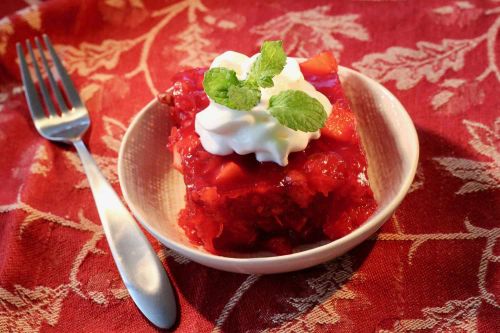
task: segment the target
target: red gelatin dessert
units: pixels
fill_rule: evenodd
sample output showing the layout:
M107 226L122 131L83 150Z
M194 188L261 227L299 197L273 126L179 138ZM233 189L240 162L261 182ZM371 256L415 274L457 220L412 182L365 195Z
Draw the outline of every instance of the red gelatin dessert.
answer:
M218 156L208 153L203 147L194 127L195 115L208 106L209 102L202 85L206 69L199 68L178 73L174 78L173 86L165 93L159 96L159 101L169 105L168 111L174 123L167 144L174 157L174 165L183 175L186 186L186 207L180 212L179 223L191 241L202 246L210 252L223 255L235 251L239 252L265 250L281 255L291 253L294 246L326 239L334 240L344 236L365 222L377 206L367 180L367 163L356 129L356 121L343 92L337 72L337 64L331 53L325 52L300 64L300 68L306 80L329 99L334 108L321 131L321 138L310 141L306 150L289 154L289 164L283 167L273 162L258 162L254 154Z

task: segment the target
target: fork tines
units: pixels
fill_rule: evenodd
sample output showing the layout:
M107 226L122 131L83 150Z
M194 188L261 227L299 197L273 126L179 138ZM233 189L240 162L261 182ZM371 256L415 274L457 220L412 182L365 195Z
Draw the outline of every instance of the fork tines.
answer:
M58 116L57 110L63 113L68 112L74 108L83 105L79 96L72 82L47 35L43 35L43 39L64 91L64 93L70 105L66 101L64 96L52 72L44 52L43 46L38 37L35 37L35 43L39 53L43 69L47 75L48 81L51 89L50 90L55 98L58 109L52 100L51 95L44 79L30 41L26 39L26 45L35 73L43 100L49 116ZM30 111L34 119L38 119L45 116L35 84L32 79L21 43L17 43L16 47L20 65L22 79Z

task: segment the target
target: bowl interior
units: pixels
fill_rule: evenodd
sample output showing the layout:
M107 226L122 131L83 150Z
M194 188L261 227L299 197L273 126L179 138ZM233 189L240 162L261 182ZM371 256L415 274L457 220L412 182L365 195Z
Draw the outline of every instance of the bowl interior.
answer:
M358 121L360 134L367 156L369 168L369 179L379 205L377 212L363 225L363 229L345 237L358 238L357 244L375 231L394 210L406 193L415 173L418 156L418 143L415 130L410 119L397 99L378 83L352 70L341 67L339 72L343 86ZM123 140L119 158L119 177L126 201L133 212L148 230L165 244L174 248L189 248L198 252L206 252L203 248L191 244L177 223L178 212L184 205L185 189L182 176L171 167L172 157L166 146L171 127L171 123L166 107L153 100L138 114L129 128ZM230 254L235 257L260 257L273 256L269 253L254 253L244 255ZM296 253L326 244L323 242L297 248Z

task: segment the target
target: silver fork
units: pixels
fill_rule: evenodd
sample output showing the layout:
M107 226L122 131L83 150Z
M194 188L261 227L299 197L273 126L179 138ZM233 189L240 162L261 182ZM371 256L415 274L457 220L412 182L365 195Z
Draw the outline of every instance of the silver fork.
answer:
M43 34L43 39L48 50L64 92L59 87L44 54L42 44L37 37L35 41L55 102L52 99L34 54L30 41L25 42L32 62L45 108L46 114L27 64L23 48L19 42L16 46L27 103L36 128L43 137L49 140L70 143L74 145L83 164L95 201L105 234L112 254L121 276L132 298L140 310L152 323L161 328L170 328L176 322L176 303L172 288L165 271L155 252L131 215L100 171L81 139L90 124L89 114L80 97L47 36ZM69 105L65 100L64 93Z

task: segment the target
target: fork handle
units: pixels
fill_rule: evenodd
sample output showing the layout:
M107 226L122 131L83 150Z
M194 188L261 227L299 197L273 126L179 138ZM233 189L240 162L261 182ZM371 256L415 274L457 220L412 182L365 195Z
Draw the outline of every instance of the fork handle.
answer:
M154 250L130 213L123 204L114 190L104 177L81 139L73 143L83 164L88 179L107 240L114 259L124 283L134 301L143 314L155 325L162 328L169 328L176 322L176 303L172 288L164 269Z

